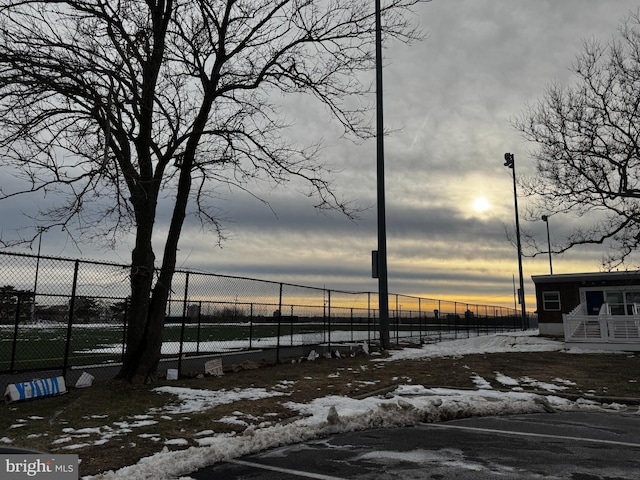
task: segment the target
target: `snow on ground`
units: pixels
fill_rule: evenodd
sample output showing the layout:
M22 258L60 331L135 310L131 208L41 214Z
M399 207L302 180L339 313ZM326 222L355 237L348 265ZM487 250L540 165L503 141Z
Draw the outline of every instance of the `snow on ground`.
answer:
M165 480L174 479L189 480L189 473L209 465L275 447L312 440L331 434L371 428L414 425L420 422L433 422L466 416L533 413L554 410L585 410L620 409L626 406L615 404L603 404L587 399L571 401L552 394L560 391L573 382L567 379L555 379L553 384L543 383L529 377L515 379L496 372L497 380L512 391L494 391L485 379L470 372L479 390L461 390L425 387L420 385L403 385L386 395L357 399L339 396L326 396L305 404L289 402L284 404L300 414L298 420L282 425L267 424L263 427L249 427L241 435L217 434L212 431L199 432L199 446L177 451L170 451L165 447L161 452L122 469L84 478L88 480L144 479ZM394 351L388 361L439 356L459 356L476 353L554 351L563 350L563 343L536 336L537 332L519 332L498 334L426 345L422 348ZM278 393L262 389L238 389L232 392L220 391L207 391L175 387L159 387L158 392L172 393L178 396L178 404L167 407L167 412L192 412L207 408L217 403L234 401L235 398L256 399ZM550 392L549 395L525 393L522 385ZM230 422L241 421L242 412L234 412L234 416L224 419ZM168 445L180 445L186 443L178 438L164 441ZM141 415L138 421L145 421L145 415Z
M169 414L182 414L200 411L222 404L227 404L246 399L249 400L284 395L284 392L274 391L268 391L263 388L255 388L239 389L232 391L222 390L218 391L202 390L178 387L164 386L153 389L160 393L170 393L176 395L181 402L177 405L170 405L164 408Z
M537 336L537 331L533 335L530 330L525 332L512 332L461 339L425 345L421 348L407 348L397 351L391 351L391 355L385 360L389 361L433 357L452 356L461 356L473 354L509 352L530 352L557 351L563 349L563 343L561 342Z

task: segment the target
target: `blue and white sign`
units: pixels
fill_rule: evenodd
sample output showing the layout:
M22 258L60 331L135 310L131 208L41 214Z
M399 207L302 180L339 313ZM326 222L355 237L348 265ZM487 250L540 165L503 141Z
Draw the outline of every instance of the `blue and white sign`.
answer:
M57 395L67 393L64 377L61 376L42 379L36 379L26 382L12 384L8 385L5 391L4 398L7 403L41 397Z

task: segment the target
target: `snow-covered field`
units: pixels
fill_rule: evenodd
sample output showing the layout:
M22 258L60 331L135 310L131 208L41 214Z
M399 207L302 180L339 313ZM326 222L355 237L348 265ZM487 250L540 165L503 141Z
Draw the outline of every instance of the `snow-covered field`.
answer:
M189 479L189 473L209 465L274 447L307 441L331 434L370 428L413 425L420 422L432 422L465 416L513 413L517 414L550 411L621 409L627 407L619 404L602 404L586 398L573 401L557 396L572 380L557 378L551 383L544 383L530 377L515 379L498 373L497 379L508 391L493 391L487 381L476 375L474 379L478 389L473 391L423 387L415 384L401 385L394 391L385 395L358 399L336 396L328 396L316 399L309 404L285 403L290 408L300 413L299 420L282 425L266 424L248 428L242 435L215 434L211 431L198 432L199 446L177 451L169 451L166 446L157 454L140 460L137 464L85 478L85 480L142 479ZM440 356L463 356L467 354L489 352L557 351L563 349L563 343L535 336L537 332L518 332L456 340L428 345L421 349L394 351L389 359L374 358L375 362L414 358ZM256 388L231 391L210 391L163 386L156 390L177 395L179 402L166 408L166 415L199 411L221 403L230 403L240 399L256 399L277 395L287 385L275 385L271 390ZM150 421L150 412L141 412L134 422L120 425L124 429L134 429ZM186 439L175 438L163 440L165 445L187 445ZM525 393L522 387L532 387L550 394ZM111 425L102 429L106 439L115 434ZM236 412L237 416L224 419L229 422L241 421L242 412ZM67 442L66 449L69 453L81 445ZM75 437L79 432L69 432L69 440Z

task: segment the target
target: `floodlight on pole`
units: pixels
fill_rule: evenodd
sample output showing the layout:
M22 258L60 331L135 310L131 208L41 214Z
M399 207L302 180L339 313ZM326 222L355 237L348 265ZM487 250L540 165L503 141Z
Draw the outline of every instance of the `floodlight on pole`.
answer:
M550 272L551 276L553 274L552 263L552 257L550 240L549 221L549 217L546 215L542 215L541 219L546 223L547 240L548 246L548 252L549 260Z
M378 284L379 308L380 336L381 348L386 349L390 348L388 293L386 233L385 190L384 157L383 87L382 80L382 38L381 15L381 0L375 0L375 25L376 35L375 39L376 61L376 126L377 148L377 211L378 247L376 256Z
M515 164L515 159L513 154L509 153L505 153L504 156L505 161L504 165L512 170L514 197L515 217L518 260L519 274L519 285L520 285L518 298L521 306L522 322L522 329L524 330L528 328L528 323L526 315L525 297L524 286L522 260L522 253L520 235L519 219L517 199Z

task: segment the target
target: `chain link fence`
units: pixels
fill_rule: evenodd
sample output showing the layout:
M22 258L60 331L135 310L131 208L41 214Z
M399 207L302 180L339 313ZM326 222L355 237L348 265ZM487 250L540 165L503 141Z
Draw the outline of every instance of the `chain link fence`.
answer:
M162 357L180 360L193 356L217 356L234 352L275 349L277 361L282 347L314 346L330 352L334 344L379 344L378 293L342 291L245 278L180 270L175 273L166 313ZM0 251L0 374L62 370L64 376L69 369L78 370L93 365L112 365L111 376L124 355L128 304L130 295L129 266L103 262L58 258ZM510 308L436 300L392 293L389 298L391 341L421 343L522 328L518 311Z

